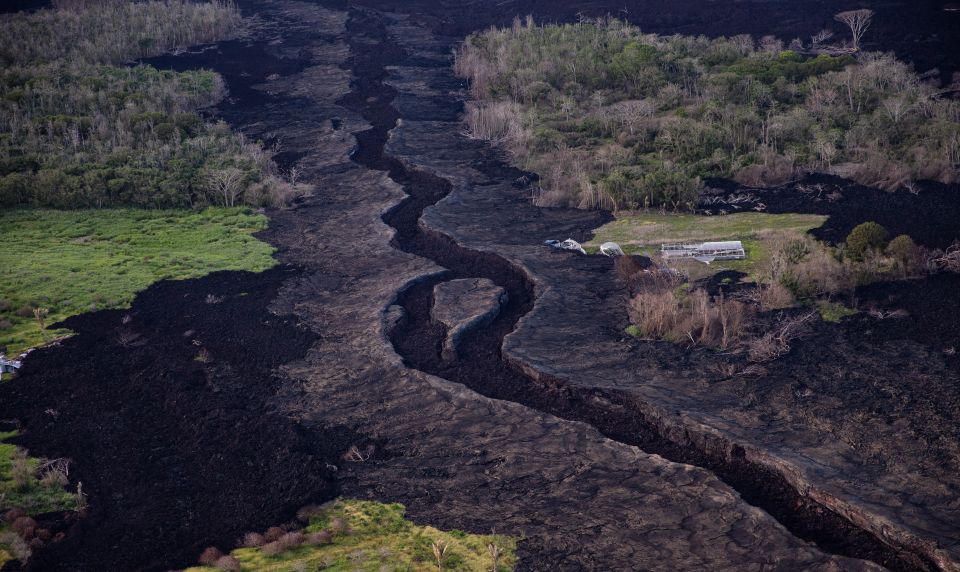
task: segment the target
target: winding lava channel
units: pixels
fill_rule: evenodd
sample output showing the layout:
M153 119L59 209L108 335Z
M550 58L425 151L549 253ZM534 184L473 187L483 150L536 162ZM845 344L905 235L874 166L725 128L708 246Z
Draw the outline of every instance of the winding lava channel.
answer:
M751 504L768 512L793 534L832 554L870 560L896 571L938 570L937 565L920 550L891 546L825 506L799 494L780 474L746 460L735 446L731 457L722 450L707 450L669 437L624 398L571 387L560 380L535 380L507 362L500 353L503 339L534 306L534 287L523 271L496 254L465 249L447 236L421 227L419 220L424 210L444 198L452 190L449 181L406 165L383 152L386 142L401 116L392 103L398 92L384 82L387 66L400 64L405 52L391 37L378 13L352 7L348 24L352 56L347 65L354 75L351 91L337 103L362 115L373 127L356 135L357 145L351 159L361 166L387 172L392 180L402 186L408 197L384 215L383 220L395 230L394 247L431 260L448 271L419 281L399 293L396 304L402 307L406 317L390 334L392 343L409 367L462 384L488 397L515 402L561 418L588 423L609 438L680 463L686 463L710 470ZM446 328L430 320L434 286L440 282L468 278L487 278L505 290L509 299L494 322L464 337L458 361L450 362L440 358ZM521 172L502 163L496 167L502 176L516 176ZM607 408L597 403L604 401L625 407Z

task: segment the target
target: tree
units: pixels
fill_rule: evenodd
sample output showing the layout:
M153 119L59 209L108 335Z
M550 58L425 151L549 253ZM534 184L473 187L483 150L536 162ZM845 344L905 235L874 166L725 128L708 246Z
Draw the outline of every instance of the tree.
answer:
M888 231L878 223L870 221L861 224L855 227L850 233L847 238L846 243L849 253L855 258L859 258L868 251L882 248L886 242L889 235Z
M844 24L850 28L852 35L852 47L855 52L860 50L860 41L870 25L873 15L875 14L873 10L867 9L854 10L841 12L835 15L835 20Z
M922 273L926 266L928 257L925 254L922 248L917 245L908 235L899 235L890 241L886 248L886 253L895 260L903 275L907 276Z
M220 205L230 207L235 206L237 199L244 190L243 185L244 173L239 169L234 167L224 169L208 171L205 177L205 184L208 191Z
M895 123L899 123L900 119L911 109L912 105L908 99L902 95L897 95L897 96L885 99L881 103L891 120Z
M916 245L910 236L906 235L899 235L890 241L890 242L887 246L886 250L889 255L899 260L904 260L913 255L916 248Z

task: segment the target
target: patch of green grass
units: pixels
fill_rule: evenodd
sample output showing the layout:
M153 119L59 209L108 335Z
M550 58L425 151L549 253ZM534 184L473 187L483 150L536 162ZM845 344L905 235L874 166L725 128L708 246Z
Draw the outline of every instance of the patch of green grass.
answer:
M836 323L840 322L843 318L858 314L857 311L842 304L824 300L816 301L816 306L820 315L824 321L829 322Z
M21 508L29 515L35 515L47 512L76 509L77 505L77 496L67 491L59 483L52 481L45 481L40 473L40 463L38 459L28 457L8 440L16 436L16 431L4 432L0 431L0 515L13 508ZM14 559L15 552L9 544L14 533L9 530L9 526L0 521L0 567ZM20 484L14 475L19 472Z
M16 432L0 432L0 512L13 508L21 508L29 514L38 514L47 512L72 509L76 507L76 496L57 484L42 482L38 473L39 461L29 457L22 461L17 460L17 447L7 441L16 435ZM21 487L15 482L14 475L15 466L18 462L27 464L31 475L26 486Z
M45 320L47 326L73 315L96 309L127 307L139 291L160 280L196 278L218 270L264 271L275 264L270 246L254 238L251 234L267 227L266 217L241 208L210 208L202 211L117 209L68 211L17 209L0 212L0 342L11 356L69 332L62 330L41 330L33 312L34 307L49 310Z
M596 230L594 238L584 246L589 250L598 250L601 243L609 241L617 242L627 254L657 255L663 243L732 240L741 240L747 256L745 260L719 261L708 267L698 262L690 263L707 274L724 269L732 269L750 274L770 255L764 243L770 237L785 233L803 233L821 226L826 220L827 216L795 213L777 214L746 212L720 216L704 216L689 214L665 214L631 212L618 215L617 219Z
M308 534L329 529L333 519L342 519L347 524L347 531L334 537L331 544L313 546L305 545L291 549L276 556L267 556L258 548L240 548L230 553L239 560L244 571L270 572L294 572L298 570L353 571L434 571L438 569L432 546L434 542L444 542L448 545L443 562L443 571L488 572L494 565L487 546L494 542L502 551L499 570L512 570L515 564L516 538L497 535L475 535L456 530L445 532L429 526L419 526L405 519L404 505L341 499L329 504L322 513L314 517L304 532ZM215 569L207 567L193 567L185 572L207 572Z

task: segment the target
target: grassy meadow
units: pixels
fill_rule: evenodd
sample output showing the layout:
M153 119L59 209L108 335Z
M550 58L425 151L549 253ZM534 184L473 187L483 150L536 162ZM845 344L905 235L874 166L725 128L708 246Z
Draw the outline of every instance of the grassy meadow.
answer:
M69 332L48 327L69 316L97 309L127 307L138 292L158 280L195 278L219 270L263 271L275 264L270 246L254 238L252 234L266 227L267 217L242 208L210 208L202 211L121 209L61 211L24 209L0 212L0 344L10 356ZM35 313L36 309L46 310L43 330Z

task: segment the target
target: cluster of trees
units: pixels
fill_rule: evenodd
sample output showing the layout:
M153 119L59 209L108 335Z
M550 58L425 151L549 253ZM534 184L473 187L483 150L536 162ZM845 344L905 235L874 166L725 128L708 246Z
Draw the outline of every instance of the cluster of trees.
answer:
M854 228L848 236L845 243L833 248L819 242L808 236L786 236L773 241L774 247L761 272L761 286L780 302L768 306L779 307L790 304L795 300L812 301L843 295L855 302L855 288L881 280L917 277L941 270L937 261L944 253L940 251L928 249L918 245L908 235L898 235L891 240L887 229L874 222L865 222ZM777 293L778 289L785 289L784 293Z
M619 20L609 19L566 25L536 26L530 18L507 29L492 29L469 37L457 51L457 73L470 79L475 100L465 117L474 135L501 141L522 163L543 175L542 203L587 207L636 208L644 205L679 208L695 203L701 177L732 177L746 184L771 185L786 182L803 171L833 171L865 184L893 189L922 178L950 182L960 180L960 102L941 98L906 65L888 54L862 53L854 48L832 49L820 54L796 41L790 50L772 36L757 41L746 35L715 39L647 34Z
M29 14L19 13L0 15L0 63L6 65L25 65L60 61L94 63L118 63L219 40L234 31L240 24L241 16L232 1L218 0L195 2L184 0L150 0L139 2L124 0L53 0L54 9L40 10Z
M120 206L183 207L210 204L230 206L243 202L259 206L281 204L298 189L278 175L278 169L261 145L233 132L224 124L205 122L195 110L221 100L225 90L221 79L214 73L161 71L149 66L118 67L124 61L198 43L213 41L230 32L240 20L236 8L224 2L194 3L173 0L133 3L110 0L61 0L57 9L0 16L0 155L0 206L27 205L72 208Z

